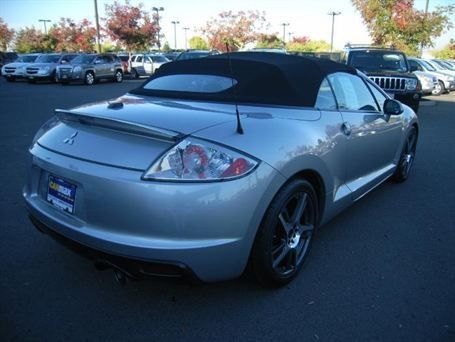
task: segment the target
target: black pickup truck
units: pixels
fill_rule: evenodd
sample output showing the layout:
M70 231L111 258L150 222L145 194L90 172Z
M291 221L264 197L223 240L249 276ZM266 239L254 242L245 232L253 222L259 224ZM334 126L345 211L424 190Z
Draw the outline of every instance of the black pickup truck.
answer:
M416 76L410 70L409 64L405 54L401 51L390 48L386 48L366 46L356 46L348 45L344 50L342 57L342 62L356 68L364 73L373 81L392 97L409 106L417 113L421 96L421 85Z

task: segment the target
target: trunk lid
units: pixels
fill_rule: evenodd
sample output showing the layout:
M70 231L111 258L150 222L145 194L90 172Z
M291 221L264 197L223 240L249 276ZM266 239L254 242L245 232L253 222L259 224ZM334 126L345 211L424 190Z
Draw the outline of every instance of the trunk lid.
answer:
M183 137L202 129L235 120L235 109L233 105L216 104L184 101L173 101L162 99L125 95L113 101L105 101L78 107L71 110L56 110L58 121L38 139L38 144L47 149L82 160L106 165L143 171L147 169L151 163Z

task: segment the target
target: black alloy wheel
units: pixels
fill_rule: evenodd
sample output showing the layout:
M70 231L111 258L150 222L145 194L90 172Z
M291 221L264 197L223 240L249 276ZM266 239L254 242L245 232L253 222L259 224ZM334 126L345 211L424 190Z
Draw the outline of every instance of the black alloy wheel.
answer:
M403 182L408 179L415 159L416 153L417 141L418 139L416 127L412 127L409 132L404 146L403 151L400 157L399 163L395 172L391 178L396 182Z
M311 184L305 180L295 179L283 187L272 202L267 211L256 238L250 260L253 272L260 283L267 286L281 286L287 284L295 277L307 258L310 249L318 219L318 207L316 194Z

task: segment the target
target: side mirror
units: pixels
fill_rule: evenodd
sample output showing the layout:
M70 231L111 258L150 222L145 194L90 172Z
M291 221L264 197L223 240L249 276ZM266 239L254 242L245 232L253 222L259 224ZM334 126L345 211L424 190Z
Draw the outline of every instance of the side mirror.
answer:
M385 114L392 115L398 115L402 113L403 113L404 110L400 102L397 101L392 99L386 99L383 106L383 111Z
M61 64L66 64L67 62L67 60L63 60L62 59Z
M413 65L414 66L410 66L410 72L418 71L420 69L418 67Z
M100 64L103 62L100 60L95 60L94 64Z

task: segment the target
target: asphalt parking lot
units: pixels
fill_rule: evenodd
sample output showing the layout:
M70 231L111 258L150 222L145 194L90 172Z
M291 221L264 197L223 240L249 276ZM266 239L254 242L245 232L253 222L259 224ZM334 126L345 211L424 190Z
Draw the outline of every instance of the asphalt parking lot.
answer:
M280 290L267 290L259 287L246 277L224 283L196 285L181 281L147 280L121 286L114 282L112 272L99 272L88 262L36 231L28 220L21 195L21 190L28 164L27 149L36 130L51 115L54 108L66 108L93 101L116 97L139 85L141 81L129 80L121 84L103 83L89 87L81 85L29 84L25 82L8 83L0 79L0 149L2 160L0 164L0 212L1 222L0 257L0 334L4 340L23 341L79 340L207 340L392 341L455 341L455 94L428 98L420 108L421 132L413 173L408 181L399 185L386 182L320 230L308 263L294 282Z

